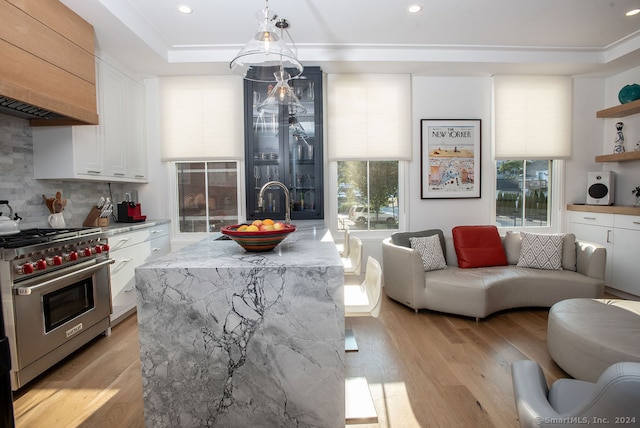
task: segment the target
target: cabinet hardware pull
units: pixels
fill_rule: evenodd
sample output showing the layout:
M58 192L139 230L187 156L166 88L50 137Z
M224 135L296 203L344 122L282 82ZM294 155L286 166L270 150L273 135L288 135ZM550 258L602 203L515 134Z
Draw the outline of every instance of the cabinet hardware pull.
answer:
M88 170L87 173L90 174L101 174L101 171L92 170Z
M161 250L162 249L158 247L154 247L152 251L156 252Z
M636 221L634 221L631 223L638 225L640 225L640 222Z
M123 173L114 173L114 176L125 176L125 174Z
M583 217L583 219L588 220L595 220L598 218L592 217Z
M146 176L144 175L137 174L136 173L135 178L143 178Z
M607 234L606 241L607 243L611 243L611 230L607 230Z
M122 238L121 237L120 242L126 242L130 240L131 238L129 237L125 237L127 238Z
M131 286L133 287L130 287L126 289L123 290L125 293L130 292L135 290L135 286Z

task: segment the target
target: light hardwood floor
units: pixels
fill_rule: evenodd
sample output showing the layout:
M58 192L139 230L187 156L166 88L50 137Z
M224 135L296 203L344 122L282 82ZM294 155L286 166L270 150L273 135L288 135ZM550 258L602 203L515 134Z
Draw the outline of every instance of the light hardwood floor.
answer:
M533 359L541 364L549 381L568 376L550 359L546 345L547 309L527 309L503 311L478 322L473 319L429 312L417 313L385 297L379 318L362 317L346 319L356 336L360 351L346 354L347 376L366 376L379 418L379 423L359 427L409 428L418 427L518 427L513 398L510 369L511 362L521 359ZM137 321L135 315L114 327L111 337L101 337L62 362L15 394L14 403L17 427L57 428L88 427L144 427L141 373L138 348Z

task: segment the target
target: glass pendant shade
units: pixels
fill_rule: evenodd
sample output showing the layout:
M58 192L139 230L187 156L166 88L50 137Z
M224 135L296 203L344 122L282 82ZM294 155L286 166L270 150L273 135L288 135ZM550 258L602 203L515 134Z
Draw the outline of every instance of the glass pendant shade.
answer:
M270 13L268 9L256 12L256 17L260 23L257 31L231 62L230 67L233 73L240 75L245 79L260 82L278 82L274 76L282 70L286 71L291 77L298 77L303 72L303 66L278 33L276 26L272 23L277 15Z
M265 101L257 106L258 113L263 114L278 114L282 105L287 106L287 111L289 115L298 115L305 114L307 110L295 94L287 82L290 78L289 74L281 70L273 74L277 83L273 89L269 93Z

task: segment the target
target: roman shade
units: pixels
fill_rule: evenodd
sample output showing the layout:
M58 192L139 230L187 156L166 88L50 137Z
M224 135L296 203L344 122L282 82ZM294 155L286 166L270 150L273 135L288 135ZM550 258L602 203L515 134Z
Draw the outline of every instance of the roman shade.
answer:
M173 76L159 78L161 129L161 157L163 161L196 160L224 160L243 159L244 155L243 80L236 76Z
M330 74L327 78L327 100L328 156L329 160L411 160L411 83L409 75L355 74Z
M562 159L570 157L571 153L572 99L572 78L565 76L493 76L494 94L494 125L495 159L527 159Z

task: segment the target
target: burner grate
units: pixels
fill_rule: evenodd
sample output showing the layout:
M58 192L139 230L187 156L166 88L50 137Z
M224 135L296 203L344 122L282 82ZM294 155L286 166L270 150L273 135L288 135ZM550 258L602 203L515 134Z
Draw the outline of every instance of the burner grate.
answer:
M19 248L31 245L54 241L61 239L68 238L95 232L101 232L100 228L70 228L58 229L36 228L22 230L15 234L0 236L0 248Z

